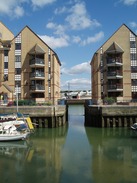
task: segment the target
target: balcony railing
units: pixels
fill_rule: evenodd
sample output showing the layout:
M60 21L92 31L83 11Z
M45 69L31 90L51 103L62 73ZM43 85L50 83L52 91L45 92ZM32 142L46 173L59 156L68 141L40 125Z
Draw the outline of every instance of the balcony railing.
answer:
M108 86L108 90L122 90L123 89L123 85L121 84L115 83L117 84L109 84Z
M30 65L44 65L45 64L44 59L36 58L31 60L30 61Z
M32 78L37 77L38 78L45 77L45 76L44 72L33 72L35 73L31 73L30 76Z
M107 60L107 64L110 65L122 65L122 59L120 58L108 58Z
M34 90L34 91L38 90L42 91L40 90L45 90L44 85L36 84L35 86L33 85L30 86L30 90Z
M117 70L115 71L108 71L107 73L107 77L122 77L123 75L122 76L122 71Z

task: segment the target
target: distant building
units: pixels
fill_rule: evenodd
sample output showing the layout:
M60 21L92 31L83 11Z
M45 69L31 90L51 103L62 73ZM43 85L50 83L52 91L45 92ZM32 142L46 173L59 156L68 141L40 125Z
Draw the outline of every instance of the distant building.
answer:
M59 59L56 53L39 37L27 26L22 29L15 38L11 31L0 21L0 92L4 97L5 102L15 99L14 93L18 93L19 99L28 99L33 100L40 103L42 102L51 101L54 105L60 97L60 68L61 64Z
M124 24L95 52L91 61L92 77L92 98L94 103L102 103L105 97L111 97L115 98L117 102L123 102L128 101L128 102L137 100L137 37L135 33L131 30Z

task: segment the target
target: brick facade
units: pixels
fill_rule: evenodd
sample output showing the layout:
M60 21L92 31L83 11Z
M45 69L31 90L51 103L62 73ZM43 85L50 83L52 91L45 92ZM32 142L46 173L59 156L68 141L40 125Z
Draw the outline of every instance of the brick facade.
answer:
M27 26L22 29L17 36L14 36L8 28L4 24L0 22L0 81L0 96L3 96L4 104L10 101L15 100L15 93L17 93L20 100L21 99L33 100L38 103L49 102L49 100L52 104L56 104L58 99L60 98L60 68L61 64L59 59L56 53L39 37Z
M106 96L107 97L111 97L115 98L116 102L129 102L137 100L137 39L136 34L132 31L124 24L123 24L93 55L91 62L92 76L92 97L93 101L95 104L100 103L102 103Z

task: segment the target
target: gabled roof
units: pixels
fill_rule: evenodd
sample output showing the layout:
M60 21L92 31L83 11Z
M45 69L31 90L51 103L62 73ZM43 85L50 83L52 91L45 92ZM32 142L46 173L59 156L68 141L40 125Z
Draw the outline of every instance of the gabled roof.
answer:
M14 37L13 41L25 28L27 28L39 39L51 50L54 52L55 57L56 57L58 62L60 65L61 67L61 63L55 51L46 44L46 42L45 42L33 31L27 26L26 26Z
M92 61L95 56L96 53L97 55L97 53L101 48L101 46L102 48L104 44L112 37L113 37L114 34L118 31L120 31L118 30L122 28L121 27L125 26L131 33L132 31L132 35L133 33L136 37L137 36L126 24L122 24L109 38L105 41L103 45L100 46L98 50L94 53L92 58L91 61L92 63Z
M111 46L104 52L109 53L123 53L124 52L122 48L119 46L118 47L118 43L117 45L114 41Z
M37 44L30 50L29 54L44 54L46 52L40 47L41 46Z
M13 93L13 90L5 83L1 84L10 92Z

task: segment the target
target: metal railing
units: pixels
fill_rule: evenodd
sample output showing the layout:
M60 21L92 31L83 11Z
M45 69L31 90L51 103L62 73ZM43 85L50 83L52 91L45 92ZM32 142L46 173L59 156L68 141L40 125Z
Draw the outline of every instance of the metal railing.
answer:
M107 72L107 76L122 76L122 71L115 70L117 71L109 71Z
M44 72L33 72L35 73L31 73L30 76L31 77L45 77L45 76Z
M45 89L44 85L37 84L34 86L35 85L30 86L30 90L45 90Z
M44 59L37 58L33 58L35 59L30 60L30 65L36 64L43 65L45 64Z
M117 84L119 83L115 84L112 84L108 85L108 90L114 90L119 89L123 89L123 85L121 84Z
M107 60L107 64L122 64L122 59L120 58L108 58Z

